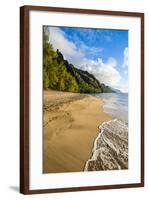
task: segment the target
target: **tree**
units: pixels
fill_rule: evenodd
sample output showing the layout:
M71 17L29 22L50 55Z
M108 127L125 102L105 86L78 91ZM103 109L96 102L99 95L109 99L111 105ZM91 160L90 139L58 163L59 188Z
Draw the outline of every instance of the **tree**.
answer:
M47 71L43 71L43 87L46 91L48 89L49 85L49 81L48 76L46 72Z
M64 63L64 58L62 54L61 54L58 49L56 52L54 51L52 46L49 42L49 37L47 33L47 29L44 33L43 31L43 83L44 89L48 89L49 88L61 91L63 91L78 92L79 88L78 89L78 85L74 77L68 72Z
M43 33L43 86L45 90L49 88L56 90L63 91L75 92L86 93L95 93L108 92L112 92L111 88L105 85L100 83L94 76L86 71L84 71L75 67L74 65L69 63L68 61L64 59L64 57L61 52L57 49L56 51L54 50L52 45L49 42L49 36L48 27L45 27Z

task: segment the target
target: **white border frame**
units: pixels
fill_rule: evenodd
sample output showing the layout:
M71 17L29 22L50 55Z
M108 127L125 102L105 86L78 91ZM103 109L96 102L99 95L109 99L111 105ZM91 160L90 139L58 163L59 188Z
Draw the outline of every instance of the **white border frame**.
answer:
M141 128L140 124L141 114L140 102L141 92L140 78L141 70L141 37L140 28L141 22L139 17L124 17L118 16L85 14L52 12L36 11L30 11L30 83L30 139L29 137L30 145L29 165L30 171L30 189L45 189L90 186L109 185L137 183L141 183L141 140ZM89 27L113 29L124 29L129 30L129 71L129 169L127 170L88 172L63 173L51 174L42 174L42 102L42 32L42 25L59 26L82 27Z

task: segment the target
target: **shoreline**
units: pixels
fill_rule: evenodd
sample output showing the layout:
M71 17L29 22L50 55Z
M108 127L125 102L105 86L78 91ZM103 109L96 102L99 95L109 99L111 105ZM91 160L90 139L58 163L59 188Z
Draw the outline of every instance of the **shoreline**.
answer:
M113 117L111 118L116 118L124 122L128 123L128 97L125 97L129 95L122 93L105 93L105 95L102 93L98 95L97 96L101 97L102 101L103 99L103 104L104 112L111 116Z
M90 159L92 155L92 150L94 142L98 134L97 128L104 122L112 119L113 118L103 111L103 102L100 98L82 94L65 92L61 92L49 90L50 91L44 91L44 142L43 169L43 173L73 172L84 171L86 161Z
M98 134L96 138L95 139L92 151L92 155L86 162L85 166L84 171L90 171L111 170L119 170L128 169L128 127L127 123L116 118L109 121L105 122L103 122L98 128Z

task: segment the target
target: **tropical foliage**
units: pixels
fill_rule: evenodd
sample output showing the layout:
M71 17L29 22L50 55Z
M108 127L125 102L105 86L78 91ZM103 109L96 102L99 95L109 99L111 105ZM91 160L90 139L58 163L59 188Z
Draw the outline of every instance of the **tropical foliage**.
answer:
M85 93L95 93L108 92L112 92L112 89L105 85L100 83L94 76L86 71L81 70L77 68L71 64L66 60L64 58L62 54L59 50L55 51L54 50L52 46L49 42L49 34L46 29L43 32L43 87L45 90L49 88L52 89L62 91L76 92Z

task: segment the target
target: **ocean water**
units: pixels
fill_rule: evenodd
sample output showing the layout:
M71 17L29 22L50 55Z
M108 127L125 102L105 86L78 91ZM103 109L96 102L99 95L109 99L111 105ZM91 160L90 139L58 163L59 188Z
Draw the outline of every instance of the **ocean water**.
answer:
M103 109L104 107L104 112L105 112L109 114L114 118L116 118L123 121L124 122L128 123L128 93L104 93L100 94L95 94L96 97L101 97L102 101L103 99L104 104Z

